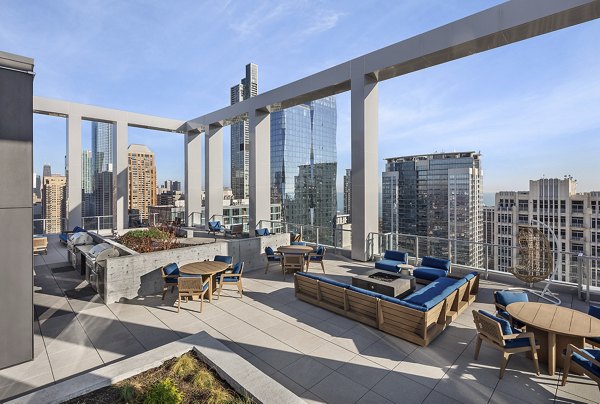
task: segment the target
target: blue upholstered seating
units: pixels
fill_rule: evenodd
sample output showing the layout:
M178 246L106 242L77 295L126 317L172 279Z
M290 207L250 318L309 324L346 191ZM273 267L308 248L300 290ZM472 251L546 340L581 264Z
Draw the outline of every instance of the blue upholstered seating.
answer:
M293 241L295 242L291 242L291 245L305 246L306 244L306 242L300 241Z
M170 286L171 292L173 292L174 288L178 286L178 279L180 276L179 266L175 263L171 263L166 265L161 268L161 275L164 282L162 299L164 300L167 291Z
M232 264L232 257L230 256L216 255L212 261L223 262L227 264L230 265Z
M276 253L271 247L265 247L265 254L267 258L267 265L265 271L265 273L267 273L271 262L276 262L281 263L282 259L282 255L280 253Z
M588 314L596 318L600 319L600 307L596 306L590 305L588 310ZM596 337L588 338L586 338L586 342L587 340L588 342L596 347L600 347L600 336Z
M375 268L389 271L394 272L398 272L397 264L407 264L408 257L408 253L398 251L390 250L386 250L384 254L383 259L375 262Z
M528 296L526 292L518 291L511 291L506 290L502 291L495 291L494 296L497 313L499 316L504 318L509 321L513 320L506 310L506 308L509 304L517 302L528 302ZM511 323L515 326L520 328L525 325L515 320Z
M579 348L571 344L568 344L565 355L564 354L565 359L563 367L562 387L566 384L567 379L570 369L584 373L597 383L600 389L600 349L585 349Z
M445 278L440 278L434 281L403 299L406 302L422 306L426 309L429 310L448 296L458 288L468 282L465 278L457 279L449 278L443 277Z
M316 252L309 253L306 265L307 269L308 270L310 263L315 263L320 264L322 269L323 273L325 273L324 261L324 257L326 250L324 246L318 245L315 251Z
M418 279L429 281L433 281L441 277L445 277L450 271L451 265L450 260L426 256L422 258L420 266L416 267L413 271L413 275Z
M214 234L216 239L216 233L220 232L224 232L224 230L225 230L220 221L208 221L208 225L209 231L208 229L209 234L212 233Z
M578 353L574 352L571 359L582 367L594 374L600 377L600 368L594 364L587 358ZM582 351L591 356L597 361L600 361L600 349L583 349Z
M321 282L327 283L336 286L341 287L345 289L351 288L353 287L347 284L323 277L304 272L296 272L296 276L302 276L318 280Z
M243 296L242 277L244 266L244 262L239 262L234 265L233 268L222 273L217 275L216 280L218 288L218 294L219 298L223 285L228 284L232 284L237 286L241 298Z
M258 236L266 236L270 235L269 229L267 228L263 228L259 229L255 229L255 235Z

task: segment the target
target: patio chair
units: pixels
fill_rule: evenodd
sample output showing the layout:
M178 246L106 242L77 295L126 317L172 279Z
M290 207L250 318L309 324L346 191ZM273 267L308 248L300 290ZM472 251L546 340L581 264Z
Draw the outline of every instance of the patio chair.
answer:
M259 229L255 229L255 235L258 236L266 236L270 235L270 232L268 228L263 228Z
M290 270L293 272L300 271L304 271L305 265L305 261L304 254L283 254L282 265L283 276L285 281L285 276L287 271Z
M588 315L600 319L600 307L596 306L590 305L588 311ZM586 342L587 342L593 346L596 347L600 348L600 336L596 337L588 338L586 338Z
M199 277L180 277L178 280L178 303L177 312L179 312L182 297L186 299L190 297L192 298L197 297L200 299L200 312L202 312L203 306L204 295L208 292L210 283L210 277L206 277L203 281L203 277L197 276Z
M323 246L319 245L316 250L315 252L311 253L308 254L308 256L306 264L306 271L308 271L310 263L320 263L323 273L325 273L324 262L324 257L326 250L327 249Z
M219 233L224 232L224 228L221 223L220 221L208 221L208 234L212 233L216 241L216 234Z
M240 262L235 264L231 270L227 270L223 273L217 274L216 278L218 289L218 299L220 296L221 290L224 284L232 284L237 286L241 298L243 295L242 277L244 266L244 262Z
M306 242L302 241L294 241L290 243L292 244L291 245L305 246L306 244Z
M563 376L561 385L565 386L570 369L573 368L574 371L585 374L598 384L600 390L600 349L582 349L570 344L569 344L564 355Z
M175 263L171 263L166 265L161 268L161 273L164 283L163 289L162 300L164 300L167 290L171 287L171 293L173 293L175 287L178 287L178 280L180 275L178 265Z
M230 256L216 255L212 261L223 262L229 265L229 267L231 267L232 261L232 257Z
M47 237L33 237L33 254L35 255L39 254L43 254L47 255L48 251L48 241Z
M268 272L269 266L271 262L277 262L281 265L282 261L282 257L281 253L275 251L270 247L265 247L265 252L267 259L267 265L265 270L265 274Z
M533 332L528 332L522 333L518 330L513 328L507 320L493 315L482 310L478 311L472 310L474 321L478 332L474 358L477 361L483 340L493 348L502 351L503 355L500 368L499 379L503 378L504 372L511 355L515 353L526 352L530 351L532 355L537 376L540 374L538 360L537 350L540 347L536 343Z
M522 329L526 326L517 320L513 319L508 312L506 308L509 304L517 302L527 302L529 301L527 293L523 291L523 292L507 290L500 291L494 291L494 296L495 304L497 312L497 316L501 317L507 320L511 323L511 326Z

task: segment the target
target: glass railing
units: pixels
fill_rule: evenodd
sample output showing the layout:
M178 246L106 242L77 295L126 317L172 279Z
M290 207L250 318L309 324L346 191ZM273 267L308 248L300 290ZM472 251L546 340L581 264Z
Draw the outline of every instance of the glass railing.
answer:
M313 245L322 245L337 250L351 250L352 240L352 232L349 225L343 225L334 228L332 227L308 225L277 221L267 220L260 220L257 228L267 228L270 232L275 234L284 233L290 233L300 236L301 240Z
M66 218L49 218L45 219L33 219L33 235L52 234L58 234L66 230Z
M92 216L82 217L82 221L81 225L84 229L92 231L111 230L112 232L113 226L113 215L106 215L104 216Z

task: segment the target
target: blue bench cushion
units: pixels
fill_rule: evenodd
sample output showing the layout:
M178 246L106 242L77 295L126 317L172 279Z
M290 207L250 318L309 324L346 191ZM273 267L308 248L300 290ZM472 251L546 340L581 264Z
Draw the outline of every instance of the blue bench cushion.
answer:
M420 267L426 267L440 269L447 271L451 270L450 269L450 261L446 259L437 258L426 256L424 258L423 256Z
M420 266L421 267L416 267L413 271L413 276L417 278L433 281L439 278L446 277L448 271L446 270Z
M391 250L386 250L384 254L384 259L388 260L399 261L399 263L407 263L408 254L404 252L397 251Z
M450 278L443 277L432 282L428 285L415 292L402 300L406 302L425 307L426 309L430 309L440 302L453 292L460 286L468 282L463 278L458 280Z
M166 278L165 281L165 283L170 284L177 284L178 282L177 278Z
M505 291L496 291L494 295L497 303L505 307L512 303L519 302L529 302L528 297L525 292Z
M421 311L426 311L425 307L419 305L415 305L393 297L381 294L364 289L353 286L350 286L349 289L350 290L370 296L392 303L400 305Z
M163 270L164 274L168 276L173 275L180 275L178 265L175 263L171 263L163 267Z
M512 335L513 333L513 329L508 321L502 318L495 316L494 315L483 310L479 310L479 312L487 317L496 321L500 324L502 331L503 335ZM529 344L528 342L527 345Z
M304 246L306 245L306 242L300 241L294 241L296 242L292 242L291 245L295 245Z
M296 272L295 276L302 276L318 280L322 282L341 287L346 289L350 287L350 285L323 277L322 277L308 273L302 272Z
M375 262L375 268L393 272L398 272L398 270L397 265L401 263L393 260L383 259L382 260Z
M572 360L595 375L600 377L600 368L594 364L586 358L577 353L573 353ZM584 349L584 351L594 358L595 360L600 361L600 349Z

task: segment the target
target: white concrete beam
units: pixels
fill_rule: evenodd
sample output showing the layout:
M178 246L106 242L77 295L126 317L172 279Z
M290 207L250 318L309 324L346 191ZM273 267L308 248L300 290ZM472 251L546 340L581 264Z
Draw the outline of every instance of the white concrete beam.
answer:
M219 125L209 125L205 134L205 205L205 211L206 225L208 229L208 221L215 215L219 216L217 220L222 221L223 209L223 127Z
M113 195L114 199L113 208L113 227L119 231L128 228L129 224L128 187L128 125L126 121L119 121L115 123L115 135L113 141L113 183L114 188Z
M201 133L197 132L189 132L185 135L184 146L185 170L185 206L186 224L189 226L200 225L200 215L202 204L202 190L201 186L202 162Z
M249 231L250 237L254 237L254 231L260 220L271 220L270 207L270 113L263 110L253 110L249 115L249 145L250 149L249 158Z
M71 115L67 119L67 153L66 166L67 182L67 206L66 210L67 218L67 229L72 229L76 226L82 226L82 168L81 164L82 158L81 116Z
M352 179L352 250L351 255L354 260L367 261L366 241L370 232L378 232L379 214L379 179L378 156L378 83L373 77L364 75L362 60L358 59L352 63L351 114L351 157Z

